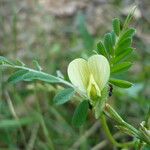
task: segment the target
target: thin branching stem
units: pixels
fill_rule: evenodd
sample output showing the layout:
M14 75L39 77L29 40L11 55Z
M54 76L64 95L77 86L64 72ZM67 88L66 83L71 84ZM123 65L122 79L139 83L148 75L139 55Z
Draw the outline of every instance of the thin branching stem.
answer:
M100 120L102 127L104 130L107 137L111 144L117 147L130 147L134 145L134 141L130 142L122 143L118 143L114 138L111 133L107 124L106 119L104 114L102 114L100 118Z

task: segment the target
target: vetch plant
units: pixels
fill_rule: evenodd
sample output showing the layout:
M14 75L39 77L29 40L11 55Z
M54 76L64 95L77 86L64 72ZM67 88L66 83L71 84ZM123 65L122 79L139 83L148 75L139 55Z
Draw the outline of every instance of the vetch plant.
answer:
M110 68L108 60L102 55L92 55L87 61L81 58L76 59L71 62L68 67L68 74L69 78L79 93L82 93L82 95L86 95L89 102L95 111L95 117L97 118L99 117L103 107L105 103L105 100L103 99L107 99L108 92L107 94L108 88L108 82L110 74ZM105 92L106 94L103 93Z
M61 84L65 85L64 89L58 92L54 98L54 102L56 105L60 105L70 101L72 97L76 95L80 96L80 102L75 111L72 120L73 125L78 127L82 125L86 120L88 112L91 108L94 114L96 119L99 119L102 126L111 144L115 146L124 148L131 147L138 149L144 145L150 145L150 114L148 113L147 119L140 123L138 129L134 127L130 124L125 121L111 106L108 101L110 95L111 97L113 87L117 86L123 88L128 88L132 86L132 83L128 81L116 78L118 74L122 73L128 70L132 65L132 64L128 59L134 49L132 46L132 40L135 33L135 29L128 26L132 19L135 7L132 12L128 15L123 26L118 18L113 19L112 24L113 28L112 32L104 34L104 40L98 42L97 47L96 53L91 56L86 60L82 58L77 58L72 61L68 66L68 76L71 82L67 81L60 77L51 75L43 72L38 62L34 61L36 69L28 68L22 61L13 62L2 56L0 56L0 65L3 67L10 67L15 69L15 72L9 77L8 82L13 84L22 81L26 81L30 82L35 80L39 80L47 83L54 84ZM120 131L133 137L133 141L125 143L118 143L113 137L109 129L106 121L106 117L108 117L115 122L116 126Z
M76 59L71 62L68 67L68 75L71 81L75 87L76 87L82 92L88 95L90 99L91 98L95 97L101 97L101 91L103 90L107 83L109 79L110 73L110 68L109 63L105 57L101 55L93 55L87 61L81 58Z

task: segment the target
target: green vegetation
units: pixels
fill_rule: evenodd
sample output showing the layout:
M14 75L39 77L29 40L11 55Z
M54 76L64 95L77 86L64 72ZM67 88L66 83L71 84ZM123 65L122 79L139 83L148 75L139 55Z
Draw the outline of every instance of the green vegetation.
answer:
M72 31L73 27L67 27L66 31L61 30L68 36L59 39L57 29L52 42L49 42L50 35L42 27L38 26L34 28L34 38L33 42L26 39L28 43L21 45L18 25L20 15L14 11L12 21L11 34L8 34L3 21L3 16L1 16L0 23L4 29L2 39L2 45L0 53L0 76L1 82L0 89L0 149L25 149L29 150L34 149L81 149L85 150L90 149L94 150L99 149L111 149L114 147L121 147L147 150L150 148L149 143L150 118L149 111L150 106L149 83L149 61L147 45L135 34L135 29L129 26L134 13L129 14L126 20L115 18L112 22L112 31L104 35L104 38L99 38L99 34L92 36L87 27L85 17L82 13L76 14L77 30ZM101 121L94 119L94 112L88 107L91 107L87 100L87 96L80 94L75 94L75 90L73 86L69 81L66 71L68 65L71 60L81 56L86 59L94 53L104 55L109 61L111 69L111 76L109 83L113 85L112 95L108 101L109 105L98 104L95 108L97 115L101 114ZM54 18L50 18L45 14L46 20L58 21ZM19 51L23 53L22 48L26 50L24 55L20 57ZM105 103L107 97L102 97ZM110 119L106 120L104 114ZM96 109L102 106L101 110ZM106 25L111 23L107 21ZM107 136L104 136L104 130ZM103 91L104 94L108 93Z

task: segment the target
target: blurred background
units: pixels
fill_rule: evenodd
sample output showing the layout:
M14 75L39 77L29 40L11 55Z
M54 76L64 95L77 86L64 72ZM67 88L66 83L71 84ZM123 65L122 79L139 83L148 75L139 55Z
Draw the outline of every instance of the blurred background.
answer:
M37 60L45 72L55 75L57 71L61 71L67 80L67 75L66 71L68 65L71 60L77 57L87 57L92 54L96 47L96 43L103 38L104 34L112 29L111 21L114 17L118 17L123 21L134 5L138 6L134 16L134 20L132 24L137 30L133 43L135 50L133 54L133 66L127 73L119 75L134 83L134 86L126 90L114 87L113 95L109 100L112 105L123 117L127 121L136 127L145 119L150 103L150 53L150 0L70 0L0 0L0 55L1 55L13 60L19 59L30 67L33 67L33 60ZM33 83L27 83L23 82L13 85L7 83L7 79L14 70L8 69L0 69L0 119L0 150L25 150L23 149L32 150L74 150L78 149L87 150L111 150L112 146L108 143L103 131L100 127L99 121L95 120L93 115L90 111L86 124L79 129L72 126L71 119L77 103L68 103L62 106L55 106L52 101L55 93L63 87L54 85L54 86L40 82ZM115 128L114 123L108 120L111 129L118 141L126 141L133 138L123 135Z

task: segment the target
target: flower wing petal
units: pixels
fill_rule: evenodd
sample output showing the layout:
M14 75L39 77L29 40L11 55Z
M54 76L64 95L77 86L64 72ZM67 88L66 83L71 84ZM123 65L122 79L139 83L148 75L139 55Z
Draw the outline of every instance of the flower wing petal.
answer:
M81 58L78 58L76 59L71 62L70 63L68 67L68 74L69 78L73 85L79 89L80 91L85 92L86 92L86 89L88 85L89 77L90 73L89 72L87 61Z
M110 66L108 60L102 55L94 55L92 56L88 59L88 65L89 69L93 76L95 80L95 81L99 87L101 91L104 88L109 79L110 73Z

